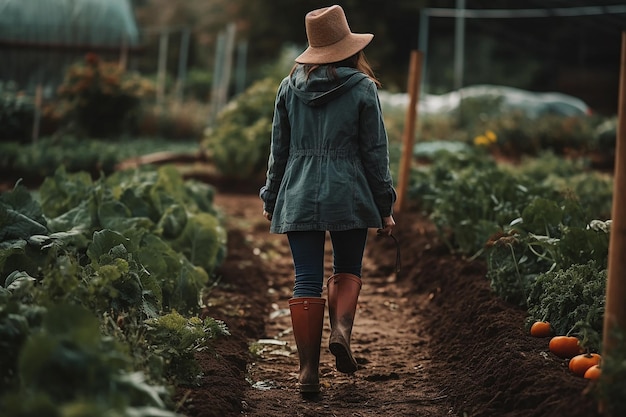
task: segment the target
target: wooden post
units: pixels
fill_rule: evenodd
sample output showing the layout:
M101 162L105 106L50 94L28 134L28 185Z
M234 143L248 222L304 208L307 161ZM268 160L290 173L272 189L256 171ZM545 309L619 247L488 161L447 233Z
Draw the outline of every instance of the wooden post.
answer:
M224 31L220 31L217 38L216 45L215 58L211 93L210 97L211 107L208 123L209 127L213 125L216 119L219 109L220 99L219 101L220 88L222 81L225 55L226 41L226 35Z
M246 71L248 48L248 41L244 39L238 42L237 47L237 55L236 72L235 70L236 78L236 94L243 93L245 89L246 75Z
M626 331L626 279L626 230L626 196L623 192L626 188L626 77L626 32L622 32L620 83L618 93L618 119L616 143L615 166L612 205L612 221L610 235L605 313L603 327L603 356L607 357L612 355L612 351L617 347L617 341L614 334L615 330ZM600 403L601 411L604 407Z
M178 71L176 85L176 100L179 104L183 102L184 94L184 90L186 81L188 60L190 41L191 32L189 28L186 27L182 29L181 36L181 42L179 54Z
M128 63L128 44L127 40L125 36L123 36L120 47L120 54L118 62L120 69L125 70L126 70Z
M419 99L419 91L421 82L422 60L422 51L412 51L410 60L408 90L409 98L409 103L407 109L403 137L403 146L398 175L398 198L395 211L400 212L406 208L406 196L413 157L413 148L416 122L417 118L417 106Z
M167 28L161 30L159 44L158 67L157 71L156 102L160 110L163 105L165 96L165 87L167 72L167 60L169 37L169 29Z
M34 114L32 134L32 142L35 143L38 141L40 133L41 114L43 98L43 87L40 81L36 87L35 91L34 108Z
M220 87L219 104L220 111L226 104L228 100L228 92L230 83L233 60L233 53L235 45L236 27L235 23L229 23L226 29L226 35L225 54L223 63L224 67L222 70L222 78Z

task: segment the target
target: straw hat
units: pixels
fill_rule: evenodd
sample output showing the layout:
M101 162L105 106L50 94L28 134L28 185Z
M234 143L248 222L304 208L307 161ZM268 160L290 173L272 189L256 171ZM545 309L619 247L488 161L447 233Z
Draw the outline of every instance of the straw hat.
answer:
M309 45L307 49L294 60L298 63L307 64L321 64L339 62L357 53L370 43L374 34L356 34L351 32L343 8L337 4L332 6L311 11L305 17L306 32Z

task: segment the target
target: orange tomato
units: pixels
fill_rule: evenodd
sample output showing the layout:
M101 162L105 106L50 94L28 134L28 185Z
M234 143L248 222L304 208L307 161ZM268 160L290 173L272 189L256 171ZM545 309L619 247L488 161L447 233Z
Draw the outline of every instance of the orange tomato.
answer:
M550 323L545 321L537 321L531 326L530 331L530 335L536 337L546 337L551 336L553 332Z
M552 353L561 358L571 358L583 352L579 344L578 338L574 336L555 336L550 339L549 345L549 349Z
M584 374L584 378L592 380L596 380L600 378L602 372L599 364L598 364L591 366Z
M576 375L580 376L584 376L586 372L591 366L598 365L601 359L601 355L594 353L586 353L577 355L571 358L569 362L569 367L570 371Z

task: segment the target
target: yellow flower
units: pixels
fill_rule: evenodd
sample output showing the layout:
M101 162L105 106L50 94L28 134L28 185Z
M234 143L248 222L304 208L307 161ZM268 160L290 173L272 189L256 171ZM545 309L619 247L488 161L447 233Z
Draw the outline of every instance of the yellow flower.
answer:
M487 130L483 135L476 136L473 141L475 146L484 146L486 147L496 142L497 141L497 137L495 133L491 130Z
M479 146L488 146L490 143L489 139L484 135L479 135L474 138L474 145Z
M485 133L485 137L489 140L490 143L493 143L497 141L497 136L493 131L489 130L488 129Z

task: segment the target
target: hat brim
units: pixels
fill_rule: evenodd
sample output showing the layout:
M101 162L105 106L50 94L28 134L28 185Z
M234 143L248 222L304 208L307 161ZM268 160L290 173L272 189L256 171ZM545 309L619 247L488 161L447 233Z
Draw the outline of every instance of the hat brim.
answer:
M350 57L366 47L370 43L373 38L374 34L358 34L352 33L333 44L321 47L313 47L309 46L306 50L295 59L295 62L302 64L327 64L341 61Z

